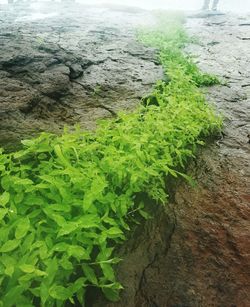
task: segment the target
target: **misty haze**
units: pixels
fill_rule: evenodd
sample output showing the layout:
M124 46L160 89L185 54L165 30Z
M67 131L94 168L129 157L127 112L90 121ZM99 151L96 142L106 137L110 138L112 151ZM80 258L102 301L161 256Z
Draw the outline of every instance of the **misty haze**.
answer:
M82 0L77 2L94 5L95 4L111 3L116 4L132 6L136 6L148 9L158 9L191 10L199 10L202 6L202 0L157 0L151 1L153 0L111 0L107 1L103 0ZM244 12L250 11L250 1L246 0L221 0L219 6L223 10L227 11ZM7 0L0 0L0 3L7 3Z

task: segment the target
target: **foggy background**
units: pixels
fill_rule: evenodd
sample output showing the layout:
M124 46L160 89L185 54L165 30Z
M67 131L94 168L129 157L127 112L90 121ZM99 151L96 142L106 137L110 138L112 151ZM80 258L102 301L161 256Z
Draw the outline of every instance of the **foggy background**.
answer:
M203 0L105 0L78 0L78 2L89 4L100 4L105 3L120 4L125 5L136 6L148 9L157 9L161 8L163 9L186 10L199 10L203 4ZM223 11L248 12L250 12L250 0L220 0L218 8ZM7 3L7 0L0 0L0 4Z
M112 0L108 1L96 0L83 0L80 2L93 3L111 3L127 5L143 7L143 8L152 9L158 8L184 10L199 10L202 6L204 0ZM218 8L222 10L229 11L250 11L250 0L220 0Z

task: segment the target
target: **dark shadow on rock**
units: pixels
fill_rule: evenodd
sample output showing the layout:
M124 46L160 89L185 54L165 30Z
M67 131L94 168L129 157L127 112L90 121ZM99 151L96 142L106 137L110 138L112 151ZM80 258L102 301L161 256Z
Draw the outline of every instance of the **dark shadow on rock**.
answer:
M95 129L97 119L115 116L119 110L132 110L140 104L141 97L150 93L155 82L163 77L163 72L157 60L156 50L144 47L136 41L136 28L147 20L151 23L152 19L149 12L105 7L84 6L76 3L64 4L53 3L41 5L40 14L37 18L35 11L25 4L15 3L15 10L10 9L6 5L0 12L0 70L1 81L0 88L0 145L10 149L20 144L20 140L36 135L42 131L60 133L65 125L72 126L78 123L85 129ZM54 16L49 15L54 11L58 12Z

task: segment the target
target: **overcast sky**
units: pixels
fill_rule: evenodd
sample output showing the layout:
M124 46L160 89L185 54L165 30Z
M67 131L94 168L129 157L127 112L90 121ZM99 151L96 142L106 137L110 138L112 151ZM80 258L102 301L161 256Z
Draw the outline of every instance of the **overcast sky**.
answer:
M202 6L203 0L80 0L81 2L86 3L94 4L99 3L111 3L127 5L137 6L149 9L154 9L158 8L171 9L194 10L198 10ZM250 12L250 0L220 0L219 5L219 9L226 11L246 12ZM0 3L7 2L7 0L0 0Z
M96 2L96 3L105 2L109 2L130 5L138 6L152 9L153 8L162 8L190 10L198 10L203 5L203 0L124 0L89 0L91 1L86 0L82 0L82 1L91 3ZM250 0L220 0L219 5L220 10L246 11L250 11Z

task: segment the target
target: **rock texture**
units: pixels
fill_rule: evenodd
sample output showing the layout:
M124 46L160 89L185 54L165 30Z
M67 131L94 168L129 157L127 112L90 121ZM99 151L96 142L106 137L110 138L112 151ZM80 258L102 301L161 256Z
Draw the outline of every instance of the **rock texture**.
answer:
M189 32L198 36L201 44L188 46L187 51L197 56L197 61L203 70L217 74L228 82L208 89L207 97L225 117L225 125L221 138L200 150L198 159L190 164L189 172L197 182L197 188L192 188L182 182L169 187L170 203L164 207L148 204L152 209L153 218L135 229L130 239L119 252L124 261L119 264L117 271L118 277L124 286L119 303L107 303L96 291L88 293L88 307L208 307L250 306L249 231L250 203L250 122L249 77L250 73L249 16L243 17L226 15L190 20L187 25ZM5 8L0 11L0 142L6 146L16 144L22 138L31 136L42 130L60 132L64 124L73 125L79 121L83 127L94 128L95 119L112 116L120 109L133 109L143 95L150 91L153 83L162 77L162 71L155 58L155 50L145 48L134 40L134 27L151 21L150 15L142 11L113 8L96 8L73 5L66 10L55 4L50 9L42 8L37 16L32 9Z
M114 304L99 302L93 306L126 307L230 307L250 307L250 166L250 107L249 84L250 64L249 60L250 44L243 38L248 37L250 17L241 17L226 15L206 18L189 20L187 26L190 33L197 36L201 44L188 46L187 51L197 56L197 61L203 70L214 73L227 80L226 84L209 88L207 94L208 98L225 117L225 126L220 139L199 151L197 160L192 162L189 167L189 173L198 182L195 189L184 183L177 183L170 191L170 201L165 209L159 208L154 219L146 223L138 236L136 232L131 241L138 242L134 245L129 241L125 253L124 261L118 268L118 275L125 288L120 302Z
M93 129L97 119L113 116L116 112L122 109L134 109L142 97L150 92L154 83L163 77L163 72L157 61L156 51L143 46L136 41L136 27L154 22L151 15L143 10L129 9L125 7L96 7L73 4L41 3L37 5L26 5L0 6L0 146L11 147L16 146L20 140L36 134L41 131L51 131L59 134L64 125L72 126L79 122L83 128Z

